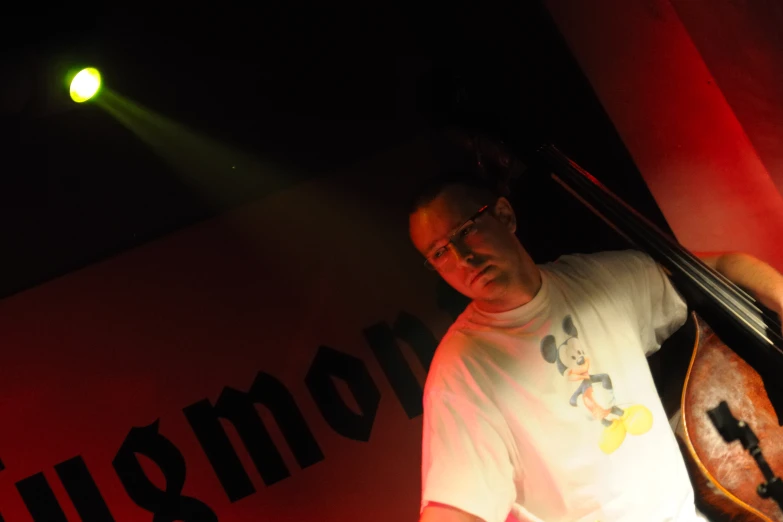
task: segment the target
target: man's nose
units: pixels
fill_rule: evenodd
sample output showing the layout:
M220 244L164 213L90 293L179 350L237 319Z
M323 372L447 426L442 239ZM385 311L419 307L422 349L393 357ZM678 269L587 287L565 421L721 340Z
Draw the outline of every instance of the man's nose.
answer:
M456 241L449 244L455 257L458 263L464 265L470 265L470 261L474 258L474 254L470 248L460 242Z

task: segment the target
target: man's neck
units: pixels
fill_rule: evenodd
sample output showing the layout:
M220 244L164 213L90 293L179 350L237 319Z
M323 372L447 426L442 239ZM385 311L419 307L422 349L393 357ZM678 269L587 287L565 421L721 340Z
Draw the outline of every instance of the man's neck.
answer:
M523 306L533 300L540 290L542 285L542 278L541 273L537 266L533 270L529 270L524 273L520 279L520 284L516 285L516 288L510 289L501 299L490 301L474 301L474 305L481 311L489 313L499 313L515 309Z

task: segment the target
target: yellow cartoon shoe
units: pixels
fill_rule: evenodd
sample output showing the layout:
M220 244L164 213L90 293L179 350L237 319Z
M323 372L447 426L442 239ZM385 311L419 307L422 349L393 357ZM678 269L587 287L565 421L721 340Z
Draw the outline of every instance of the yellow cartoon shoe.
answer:
M653 418L649 409L642 405L634 405L625 409L620 419L625 427L626 431L632 435L640 435L646 433L651 429L653 422Z
M600 449L606 454L611 454L620 447L624 440L626 435L626 428L623 422L619 419L615 419L610 425L605 428L600 439L599 444Z

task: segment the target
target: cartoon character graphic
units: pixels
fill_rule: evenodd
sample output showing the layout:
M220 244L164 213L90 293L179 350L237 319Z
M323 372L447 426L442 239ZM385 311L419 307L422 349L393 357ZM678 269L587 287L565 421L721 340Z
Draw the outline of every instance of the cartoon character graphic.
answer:
M579 386L569 400L570 406L577 407L579 396L593 419L600 420L605 428L599 441L599 447L605 454L611 454L621 446L627 434L640 435L650 431L653 420L650 410L642 405L634 405L624 408L616 406L613 399L601 401L598 397L593 385L599 383L603 389L613 393L612 380L608 374L590 374L591 358L586 354L578 337L578 333L571 316L567 315L563 320L562 328L567 337L562 343L558 344L554 335L548 335L540 342L541 354L548 363L555 364L560 374L570 381L579 382Z

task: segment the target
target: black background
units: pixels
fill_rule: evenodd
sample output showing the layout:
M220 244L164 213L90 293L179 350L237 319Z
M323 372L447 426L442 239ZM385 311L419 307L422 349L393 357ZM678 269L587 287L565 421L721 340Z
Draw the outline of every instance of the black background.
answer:
M231 197L218 206L194 190L146 145L97 106L75 106L61 88L63 71L74 64L97 65L115 91L189 128L258 155L298 167L309 176L322 176L419 135L455 125L486 130L521 148L551 140L651 218L662 223L661 215L611 124L543 7L536 2L484 2L428 9L379 4L370 7L346 3L277 5L245 7L230 4L145 10L106 6L81 12L72 8L7 17L3 43L4 82L2 89L3 168L0 177L0 214L3 268L0 274L0 297L5 297L262 196L254 183L221 179ZM513 197L523 225L520 235L537 260L546 261L563 252L596 250L626 246L546 178L528 171L515 185Z

